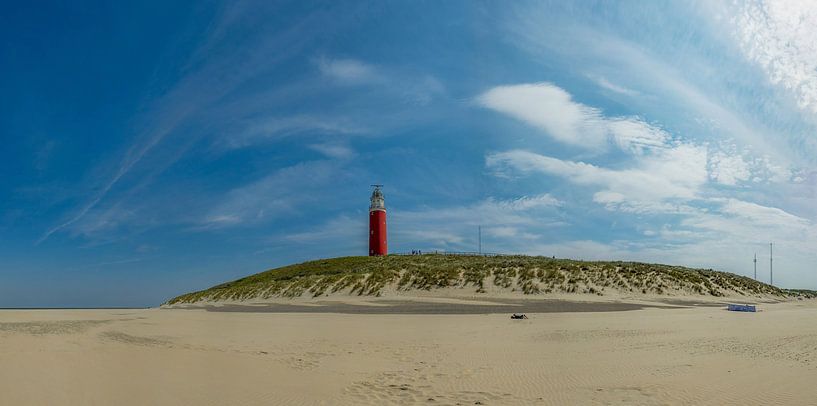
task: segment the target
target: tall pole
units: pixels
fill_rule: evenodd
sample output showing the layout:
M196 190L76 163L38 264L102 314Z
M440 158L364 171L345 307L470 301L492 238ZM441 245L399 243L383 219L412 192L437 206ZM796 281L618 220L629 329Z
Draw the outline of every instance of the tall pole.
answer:
M757 256L755 252L754 257L754 261L753 259L754 265L754 279L757 280Z
M478 251L481 256L482 253L481 234L481 225L479 225L478 228Z
M770 285L774 286L773 281L773 243L770 242Z

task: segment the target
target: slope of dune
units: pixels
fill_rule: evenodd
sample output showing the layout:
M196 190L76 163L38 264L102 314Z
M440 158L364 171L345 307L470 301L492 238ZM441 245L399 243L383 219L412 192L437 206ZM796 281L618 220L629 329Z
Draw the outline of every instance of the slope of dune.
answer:
M454 289L477 296L498 293L528 296L577 293L601 296L615 294L640 294L678 296L739 296L781 299L816 296L814 291L780 289L743 276L706 269L695 269L677 266L628 262L582 261L531 256L470 256L429 254L425 255L393 255L382 257L344 257L311 261L269 270L199 291L182 295L167 301L166 305L202 302L227 301L245 301L274 298L319 297L331 295L379 296L400 292L449 290Z

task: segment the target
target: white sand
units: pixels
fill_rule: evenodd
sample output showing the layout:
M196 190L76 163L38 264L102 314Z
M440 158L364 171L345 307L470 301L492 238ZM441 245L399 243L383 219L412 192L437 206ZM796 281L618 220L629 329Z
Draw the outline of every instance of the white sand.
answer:
M534 404L555 405L656 404L725 405L816 404L817 392L817 301L762 305L764 312L753 314L727 312L719 308L651 309L622 312L529 314L530 320L512 321L505 315L392 315L213 313L197 310L0 311L0 405L175 405L426 404L497 405Z

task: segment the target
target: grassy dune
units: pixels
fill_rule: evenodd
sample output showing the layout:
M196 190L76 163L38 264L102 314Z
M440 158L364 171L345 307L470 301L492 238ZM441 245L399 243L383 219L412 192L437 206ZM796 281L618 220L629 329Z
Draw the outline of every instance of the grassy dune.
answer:
M528 256L503 256L493 257L438 255L431 254L415 256L344 257L311 261L270 270L171 299L166 304L193 303L203 301L235 301L279 297L290 298L303 296L316 297L334 293L354 295L379 296L387 290L405 291L444 288L461 288L477 294L492 291L519 292L526 295L554 293L578 293L602 295L614 292L638 294L728 296L738 295L788 298L817 296L817 292L804 290L785 290L730 273L665 265L628 262L584 261Z

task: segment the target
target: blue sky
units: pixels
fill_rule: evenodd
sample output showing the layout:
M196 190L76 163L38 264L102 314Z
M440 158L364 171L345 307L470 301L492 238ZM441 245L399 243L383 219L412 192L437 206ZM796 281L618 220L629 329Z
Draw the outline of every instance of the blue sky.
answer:
M369 184L383 182L389 214L390 250L475 250L480 224L485 251L550 255L573 258L638 260L714 268L751 276L753 253L758 252L761 280L768 278L768 241L775 241L775 283L787 287L817 288L815 179L817 107L817 6L791 3L641 2L329 2L98 2L6 5L0 17L0 136L0 306L153 306L172 296L277 266L322 257L365 254Z

